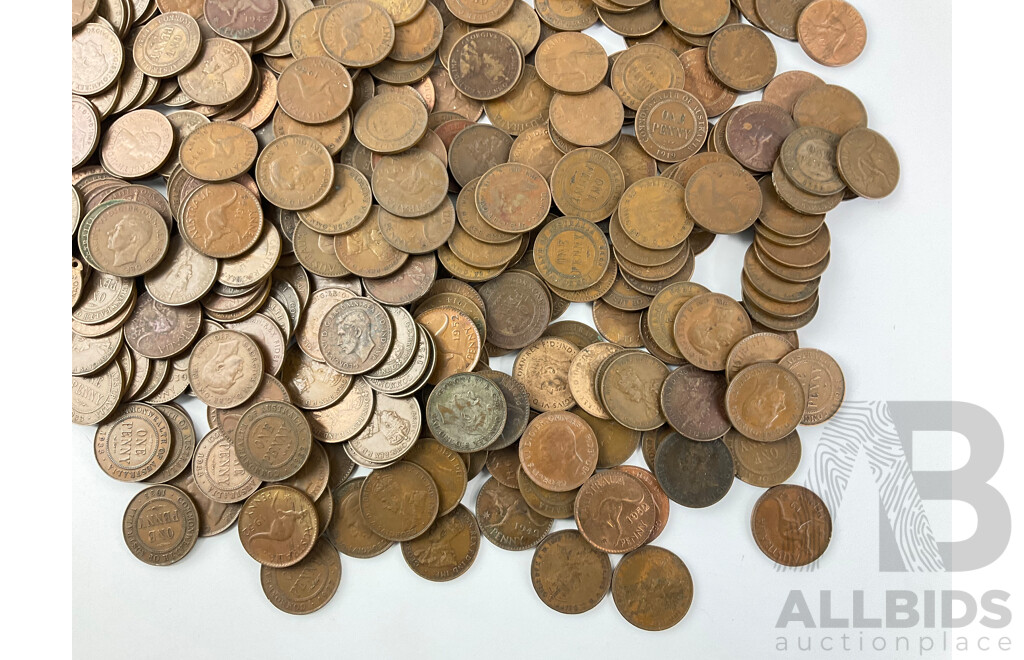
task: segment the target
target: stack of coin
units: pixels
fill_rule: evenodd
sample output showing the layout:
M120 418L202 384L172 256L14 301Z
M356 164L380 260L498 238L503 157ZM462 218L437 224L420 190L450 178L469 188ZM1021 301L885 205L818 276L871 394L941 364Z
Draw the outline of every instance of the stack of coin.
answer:
M735 477L768 491L753 505L752 534L766 555L782 565L803 565L820 557L832 533L828 509L812 492L786 483L800 460L799 424L820 424L836 413L845 395L842 371L826 353L798 346L796 331L813 319L831 246L824 215L845 198L885 198L898 183L899 160L853 93L804 72L776 73L776 52L763 29L796 42L817 62L836 67L857 58L867 38L860 14L843 0L625 1L418 0L413 2L278 0L84 2L72 9L72 422L96 426L96 462L112 479L150 484L128 502L122 533L133 555L156 566L180 561L202 537L237 526L242 547L258 564L267 600L286 613L306 614L326 605L341 583L340 553L367 559L399 543L409 568L428 581L452 580L471 568L483 537L505 550L535 549L530 576L540 600L557 611L574 614L594 608L609 591L625 620L648 631L668 628L683 619L694 597L691 573L676 554L651 544L668 524L671 502L705 508L724 497ZM720 233L753 237L743 264L742 304L691 281L696 260ZM626 39L629 48L610 55L583 30L599 22ZM591 303L594 326L556 319L579 303ZM188 394L207 406L206 420L193 420L175 400ZM472 511L462 503L469 482L487 467ZM812 530L798 547L785 535L794 518ZM515 353L510 374L490 369L490 358ZM738 94L761 90L764 99L733 108ZM639 446L650 470L628 464Z

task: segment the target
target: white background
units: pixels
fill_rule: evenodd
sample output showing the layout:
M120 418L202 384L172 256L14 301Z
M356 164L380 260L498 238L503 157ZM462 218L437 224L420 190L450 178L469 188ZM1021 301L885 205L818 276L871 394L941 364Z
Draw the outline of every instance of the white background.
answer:
M749 534L749 511L761 491L738 481L723 502L703 511L673 506L668 529L657 542L681 555L695 578L695 599L689 615L672 630L655 634L638 631L621 619L609 598L594 610L578 617L557 614L540 604L528 580L531 552L508 553L483 540L475 566L464 576L448 584L431 584L411 574L396 547L373 561L343 557L342 586L323 611L303 618L284 615L268 604L259 586L259 568L243 551L234 532L202 540L185 560L172 567L156 569L134 560L120 537L121 514L138 487L111 481L93 463L90 431L75 428L69 439L55 382L66 382L66 311L56 312L66 286L66 242L65 176L66 128L62 82L67 79L66 52L48 37L53 52L40 57L36 33L27 29L11 46L34 57L18 58L19 76L5 94L5 125L12 140L5 165L8 238L3 260L10 297L4 317L4 343L12 359L7 387L7 506L15 512L4 538L8 601L17 615L15 649L38 652L42 645L73 650L82 657L248 656L497 657L650 654L707 658L775 656L776 620L788 590L909 588L917 590L948 587L949 576L885 574L877 571L877 499L865 465L854 477L828 552L816 573L780 573L757 549ZM952 2L857 0L869 30L868 48L854 64L836 71L815 65L796 44L775 39L780 70L805 69L857 93L867 108L871 126L889 137L901 157L903 177L899 190L885 201L845 203L828 215L833 239L832 263L823 280L821 312L801 334L801 345L822 348L836 357L846 372L849 399L959 399L983 405L999 419L1006 433L1007 455L993 484L1020 510L1019 398L1018 299L1015 274L1020 242L1017 169L1020 138L1014 131L1012 62L1017 62L1010 2L957 3L964 14L955 35L961 45L956 103L952 103ZM694 280L738 298L741 261L749 236L721 238L698 259ZM1013 542L1001 561L987 569L953 577L954 587L978 592L998 587L1019 595L1021 582L1010 560L1020 545ZM966 538L973 530L973 512L955 507L956 517L929 509L939 538ZM959 464L966 458L940 440L918 447L930 465ZM820 429L801 430L805 457L793 481L802 482ZM591 28L611 52L623 46L617 35ZM566 317L587 320L587 307L575 305ZM483 479L477 478L463 501L470 507ZM198 426L204 425L200 406L189 407ZM1016 626L997 632L1019 641Z

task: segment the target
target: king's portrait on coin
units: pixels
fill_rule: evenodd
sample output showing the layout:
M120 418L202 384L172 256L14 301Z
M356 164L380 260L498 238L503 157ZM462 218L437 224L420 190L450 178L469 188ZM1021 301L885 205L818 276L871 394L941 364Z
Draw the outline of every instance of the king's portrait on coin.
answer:
M362 309L353 309L337 317L335 328L342 351L345 355L356 355L361 362L365 362L376 346L375 340L371 336L371 321L368 315Z
M209 389L218 394L224 394L228 392L242 372L244 366L242 357L238 355L236 342L225 342L217 345L215 355L204 366L202 374L204 382Z
M135 263L142 249L148 245L152 237L152 226L144 220L131 215L127 215L117 222L107 236L107 247L113 254L113 265L118 266Z

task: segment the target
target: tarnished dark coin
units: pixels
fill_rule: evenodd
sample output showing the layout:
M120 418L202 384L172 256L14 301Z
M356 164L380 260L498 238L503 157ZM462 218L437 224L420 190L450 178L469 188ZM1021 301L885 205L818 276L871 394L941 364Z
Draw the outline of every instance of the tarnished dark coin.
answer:
M346 555L359 558L368 558L376 556L388 549L394 543L377 534L367 525L360 506L360 491L365 478L360 477L344 482L333 491L334 505L334 513L325 533L327 537L337 550Z
M521 76L524 64L522 55L515 41L505 33L492 29L479 29L468 33L455 42L450 53L448 70L455 87L468 97L478 100L488 100L500 97L512 89Z
M542 282L530 274L521 272L507 272L480 286L480 294L486 303L488 328L487 340L499 348L518 350L537 340L546 328L551 316L550 300Z
M541 515L528 506L519 490L505 486L492 478L486 481L479 492L476 501L476 514L482 534L490 541L502 549L515 551L528 549L537 545L553 526L553 520Z
M530 508L545 517L556 519L568 519L573 517L575 500L578 492L578 488L562 492L553 491L545 489L533 482L520 465L517 477L517 487Z
M737 478L752 485L763 488L779 485L789 479L798 467L801 456L801 447L799 435L794 431L782 439L771 443L764 443L749 439L736 430L730 430L723 439L733 457Z
M536 549L531 564L531 579L537 595L548 607L565 614L577 614L591 610L598 605L608 592L611 585L612 573L611 564L608 555L593 548L578 531L569 529L554 532L543 539Z
M453 177L460 186L464 186L474 179L481 176L493 167L507 162L513 139L506 133L496 127L484 124L470 124L455 135L451 140L449 147L449 166Z
M376 534L392 541L405 541L413 539L427 531L436 518L438 507L438 491L430 476L423 468L406 461L399 461L391 466L373 471L365 480L360 491L359 503L367 524Z
M500 436L488 447L495 450L503 449L512 445L520 438L529 423L530 417L529 394L524 385L511 376L502 372L492 370L478 371L479 375L489 380L497 386L505 399L506 413L506 420Z
M752 512L751 527L755 542L766 556L777 563L787 566L804 566L818 559L826 550L832 535L832 520L828 508L817 494L801 486L786 484L770 488L758 500Z
M721 500L728 492L734 480L734 464L729 450L721 439L705 442L694 441L677 434L671 434L661 444L656 453L654 470L659 482L670 499L684 506L695 508L707 507Z
M670 551L656 546L646 546L624 556L616 567L612 578L611 589L614 602L621 615L631 624L644 630L656 631L671 628L685 617L693 600L693 582L689 570L680 558Z
M125 339L131 348L150 359L166 358L182 353L199 335L202 315L199 305L194 304L174 307L159 302L145 292L139 295L135 308L125 325Z
M588 542L601 551L611 553L625 553L637 549L650 537L655 525L657 515L653 496L640 480L622 471L606 470L596 474L583 484L576 500L574 517L581 533Z
M836 163L836 150L841 137L820 127L804 126L793 131L786 139L781 148L779 162L789 180L802 191L815 195L824 196L836 194L842 191L845 185L839 175Z
M458 504L450 513L440 516L426 532L417 538L402 543L402 552L406 562L417 575L426 579L437 582L449 581L465 573L472 565L479 550L480 542L480 531L475 517L465 506Z
M268 600L282 612L299 615L315 612L327 604L336 592L340 583L342 568L338 553L325 539L317 540L309 554L300 561L288 567L279 568L262 565L260 571L261 585Z
M613 420L598 418L577 407L573 412L582 418L593 430L598 444L598 468L608 468L620 465L631 457L640 443L641 433L625 427Z
M725 375L719 372L704 371L692 365L683 365L674 371L666 378L661 393L661 404L669 424L683 436L693 440L708 441L722 437L732 426L726 410L726 390L728 386Z
M473 373L458 373L447 377L438 384L429 395L426 406L426 422L435 438L448 448L460 452L479 451L488 447L500 436L506 422L506 409L505 398L498 386L489 380Z
M518 445L513 445L504 449L488 450L485 465L491 476L506 486L518 489L518 475L521 465L518 453Z
M158 485L145 488L131 500L124 514L122 528L125 541L132 554L145 563L157 566L166 566L181 560L192 549L199 535L198 513L194 504L187 494L175 487L166 485Z

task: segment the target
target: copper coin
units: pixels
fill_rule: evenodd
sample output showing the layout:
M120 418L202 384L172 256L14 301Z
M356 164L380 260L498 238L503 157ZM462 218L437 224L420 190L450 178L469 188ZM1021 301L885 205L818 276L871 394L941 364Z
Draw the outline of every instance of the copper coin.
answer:
M423 468L406 461L400 461L391 466L373 471L365 480L360 490L359 503L367 525L378 535L393 541L408 541L427 531L436 518L438 507L438 491L429 475Z
M740 166L729 163L715 163L700 168L689 180L686 186L686 210L695 222L705 229L720 234L738 233L750 227L756 219L761 209L761 193L756 180Z
M776 563L788 566L804 566L817 560L826 550L832 535L832 521L828 508L817 494L801 486L786 484L770 488L758 500L752 512L751 527L755 542L764 554Z
M72 96L72 168L78 167L89 159L99 144L100 140L100 118L96 109L90 101L79 96Z
M506 420L506 408L505 399L500 389L492 381L472 373L456 373L441 380L429 395L426 405L426 423L436 439L448 448L458 452L470 452L485 449L500 436Z
M708 64L711 71L723 84L732 89L743 92L751 92L765 87L774 77L777 65L777 55L769 38L760 30L752 26L742 24L726 25L713 35L707 47Z
M526 550L537 545L552 527L553 520L539 514L528 506L519 490L503 485L491 477L484 483L476 498L476 514L482 534L491 542L502 549L514 551Z
M679 245L686 239L693 227L693 220L682 206L686 189L674 180L663 177L649 177L638 181L625 191L619 201L617 218L626 236L639 245L651 249L668 249Z
M758 182L762 195L762 207L758 218L765 226L775 232L784 236L798 236L803 237L811 235L820 228L825 218L824 214L807 214L793 209L781 200L773 185L771 177L764 177Z
M476 208L484 221L496 229L512 233L522 233L535 228L546 218L551 205L551 194L547 183L541 175L530 167L515 163L506 163L491 168L479 178L476 188L475 197Z
M112 30L99 23L89 23L72 34L72 81L71 90L73 94L92 96L102 92L115 83L120 75L124 64L124 52L117 34Z
M465 0L445 0L444 3L448 9L456 18L472 25L478 25L492 23L499 20L509 12L513 5L513 0L485 0L481 2L469 2Z
M327 537L338 551L349 556L360 558L369 558L379 555L391 546L392 542L380 536L367 525L360 506L360 493L365 477L359 477L345 482L333 491L334 505L334 514L326 531Z
M182 12L170 12L160 14L140 28L133 47L133 57L135 65L146 75L162 78L176 75L186 69L198 55L202 41L199 25L194 18Z
M829 419L837 412L845 397L845 381L842 370L831 356L821 350L804 348L793 351L780 360L779 365L792 372L803 387L806 401L806 405L801 423L806 424L819 424Z
M671 373L666 380L661 393L661 403L668 422L678 432L691 440L708 441L722 437L732 426L726 408L726 392L728 384L723 373L704 371L692 365L685 365Z
M790 134L782 146L779 160L784 171L789 180L802 191L820 196L832 195L841 192L845 185L838 172L836 164L836 151L839 141L839 136L821 128L811 127L801 127Z
M411 462L421 467L429 473L438 490L439 502L439 516L444 516L456 509L466 490L467 484L467 469L459 455L433 438L419 438L410 451L403 456L403 460Z
M620 465L613 469L622 471L638 479L650 491L655 505L656 517L653 531L645 544L653 542L666 528L670 511L670 500L663 490L652 472L643 468L631 465Z
M513 140L509 135L495 127L484 124L475 124L460 130L451 141L449 148L449 165L453 177L460 186L464 186L474 179L481 176L494 166L507 162Z
M796 128L796 124L788 113L773 104L765 102L753 102L740 107L733 113L725 127L725 137L730 153L745 167L760 172L770 172L778 155L784 140Z
M364 373L373 369L383 361L391 346L393 331L390 319L381 305L368 299L356 297L342 301L329 310L320 325L319 346L328 364L343 373L354 374Z
M827 66L844 66L857 58L866 46L867 30L863 19L855 7L841 0L818 0L808 5L799 15L796 27L797 38L802 48L814 61Z
M178 82L185 95L196 103L211 105L222 105L238 99L249 86L254 74L254 67L248 52L237 42L221 38L204 39L198 56L189 67L178 75Z
M755 8L760 19L770 31L779 36L792 41L797 40L797 22L802 12L813 0L755 0Z
M773 442L784 437L793 431L801 421L805 406L804 392L799 381L788 369L769 362L761 362L745 368L731 380L725 399L729 418L737 430L745 436L760 442Z
M98 423L110 415L120 402L124 381L124 376L119 365L115 361L100 371L89 376L72 377L72 423L86 425Z
M765 88L762 97L763 101L774 104L792 115L793 108L799 97L806 91L812 87L825 84L821 79L813 74L802 71L788 71L777 75Z
M574 517L581 534L592 545L599 550L610 553L625 553L637 549L650 537L655 525L657 515L653 496L640 480L622 471L608 470L597 473L582 486L576 500Z
M437 360L436 365L428 380L432 384L436 384L452 374L472 371L480 357L482 350L482 339L471 319L465 314L451 306L441 306L417 314L415 320L425 328L433 339L437 352Z
M524 472L535 483L546 490L557 492L566 492L576 489L586 481L597 467L598 447L596 436L590 426L577 415L567 412L549 412L540 415L529 424L520 442L519 452Z
M338 119L319 124L310 124L297 121L289 116L278 107L273 113L272 126L274 137L281 137L287 135L306 135L315 139L326 147L332 156L337 155L346 144L358 144L349 142L352 124L350 112L343 113Z
M735 300L721 294L711 293L696 296L683 305L677 314L674 327L674 336L678 347L685 358L697 367L710 371L721 371L725 369L729 352L738 341L751 333L750 320L745 311Z
M275 485L288 486L305 493L310 500L315 502L326 489L329 479L330 462L325 451L320 443L314 443L308 459L297 473Z
M241 465L247 472L264 481L280 481L294 475L305 463L310 453L312 438L309 425L300 411L289 403L272 401L262 401L249 408L239 421L234 436L236 454Z
M772 186L785 205L801 213L812 215L819 215L824 214L833 209L842 201L844 196L842 191L826 196L821 196L804 191L795 185L784 171L781 159L779 159L773 168L771 178Z
M155 474L166 461L170 452L172 436L170 428L165 418L156 408L142 403L130 403L121 407L113 418L98 427L94 439L94 452L98 465L109 476L120 481L133 482L143 480Z
M730 380L742 370L747 367L760 362L771 362L776 363L795 349L783 336L768 332L760 332L748 336L738 342L729 353L725 375Z
M844 134L837 147L836 156L839 174L852 192L865 199L877 199L885 197L892 193L898 184L900 172L899 160L890 143L881 134L866 128L855 128Z
M498 98L511 90L519 80L524 66L523 57L515 41L509 35L494 29L479 29L468 33L455 42L449 56L449 71L452 82L458 90L470 98L478 100L488 100Z
M366 426L374 410L374 393L364 379L356 378L351 387L338 401L309 411L308 418L313 436L317 440L326 443L335 443L350 439L358 435ZM330 368L319 363L312 363L326 369Z
M639 352L624 352L609 357L605 368L598 375L601 400L612 418L627 428L640 431L655 429L665 422L660 403L660 391L669 371L662 362L651 355Z
M706 140L708 129L707 115L703 106L696 96L688 92L676 89L668 89L655 92L646 98L638 109L635 120L636 136L644 150L659 161L679 162L695 154Z
M278 102L282 110L295 120L309 124L320 124L334 120L341 116L348 108L352 98L352 80L344 67L328 57L320 56L300 59L288 66L281 74L277 85Z
M532 128L520 133L513 143L509 153L509 162L518 162L529 166L536 170L549 181L557 163L564 155L554 144L551 140L547 120L543 125Z
M704 293L708 293L707 289L701 285L690 282L677 282L666 287L655 295L648 310L647 318L649 331L656 345L672 357L682 359L682 354L676 345L673 332L675 318L683 304L695 296Z
M380 208L377 214L378 225L383 238L392 246L408 254L421 255L432 252L445 243L451 235L456 222L455 207L446 196L437 208L425 215L409 218L400 217Z
M569 366L579 350L569 341L554 337L542 337L524 348L515 359L512 372L513 376L525 386L530 395L530 404L533 409L543 412L569 410L574 404L568 381Z
M518 489L518 475L521 465L518 452L518 446L514 445L503 449L488 450L485 465L491 476L505 486Z
M167 358L178 354L185 350L199 334L201 321L201 309L197 304L173 307L158 302L147 293L141 293L139 297L135 309L125 325L125 339L134 350L148 358Z
M233 179L247 172L255 162L260 147L255 135L248 127L234 122L221 122L217 121L199 126L182 143L179 152L179 157L182 167L190 174L200 180L215 182Z
M680 61L663 46L649 43L631 46L619 56L611 68L611 85L626 107L636 110L647 96L656 91L671 88L682 89L685 78L685 71Z
M310 208L325 199L333 189L334 177L334 167L329 153L325 147L313 138L303 135L286 135L276 139L264 148L256 163L256 180L264 197L279 208L290 210L301 210Z
M417 143L425 135L427 128L427 111L421 101L406 94L391 94L377 96L371 99L357 111L353 124L353 132L359 142L373 151L381 153L397 153L405 150Z
M604 49L598 41L591 37L582 33L569 31L553 34L541 42L537 49L535 57L538 74L547 85L558 91L570 94L580 94L592 90L604 81L608 68L608 59Z
M512 135L519 135L535 128L546 125L549 113L549 104L554 92L541 79L532 65L524 65L522 75L514 87L505 94L484 104L488 117L494 125ZM517 1L516 7L525 6L529 12L529 6ZM531 10L530 15L536 16Z
M556 519L567 519L573 517L575 499L578 492L578 488L563 492L552 491L541 487L532 481L522 468L521 463L516 480L518 489L529 507L544 517Z
M708 442L694 441L677 434L671 434L661 443L656 453L654 471L660 484L670 499L686 507L695 508L708 507L722 499L730 489L734 479L734 464L729 450L720 438Z
M475 517L465 506L458 504L450 513L440 516L426 532L415 539L401 543L404 560L416 574L431 581L442 582L454 579L465 573L472 565L479 550L480 542L480 531Z
M268 600L281 611L297 615L308 614L320 609L333 597L340 583L342 569L338 553L327 541L317 540L308 555L294 565L282 568L262 566L260 572L261 585Z
M323 18L320 29L321 41L328 54L336 60L349 67L369 67L382 61L391 50L395 39L395 24L383 6L366 0L353 0L349 2L339 3Z
M506 421L499 438L490 445L491 449L503 449L512 445L517 441L525 430L530 418L529 395L524 385L509 375L501 372L491 370L479 371L479 375L497 385L505 400L506 408Z
M604 85L599 85L593 89L581 94L556 93L551 100L549 120L551 126L557 134L575 145L594 147L606 145L620 134L624 116L622 102L612 89Z
M119 117L104 132L100 146L100 158L106 170L122 178L143 178L154 174L167 159L174 144L174 133L170 122L160 113L154 110L134 110Z
M374 206L367 217L356 227L347 233L334 236L335 253L339 261L348 272L364 277L382 277L395 273L406 261L409 255L392 247L383 237L378 220L380 208Z
M582 418L593 430L597 439L599 451L598 456L598 468L608 468L620 465L630 458L640 443L641 433L623 426L613 420L595 417L580 408L576 408L572 411Z
M151 483L169 483L185 470L190 465L195 449L197 440L193 424L188 414L176 405L167 404L153 406L161 413L168 424L171 432L171 446L168 458L157 472L146 479Z
M189 245L207 257L226 258L237 256L249 250L262 235L263 216L258 197L243 185L233 182L204 184L188 197L178 223L181 234Z
M607 238L594 224L581 218L562 217L546 224L536 236L533 255L538 269L542 277L556 287L569 290L580 290L596 284L606 272L610 258Z
M300 561L311 552L318 536L318 520L315 506L306 494L289 486L275 484L262 488L247 499L240 512L238 529L242 545L248 554L262 565L277 568L292 566Z
M380 206L394 215L407 218L420 216L430 213L439 207L446 197L448 185L448 173L443 163L433 154L423 149L413 148L398 154L384 157L373 172L371 183L373 192Z
M731 452L735 466L737 478L752 485L763 488L767 488L781 484L791 477L799 465L801 454L800 438L795 430L783 439L770 443L762 443L747 438L736 430L732 430L722 438Z
M867 127L868 119L864 105L854 93L838 85L820 85L812 88L799 97L793 108L793 116L799 126L822 128L841 137L850 130Z
M156 566L166 566L181 560L192 549L199 535L198 513L195 505L186 493L172 486L160 485L146 488L137 494L130 502L123 517L122 528L124 539L131 553L145 563Z
M187 470L169 483L187 493L197 509L198 516L199 536L204 537L211 536L222 533L234 523L238 516L243 503L224 504L211 500L198 487L191 470Z
M642 344L639 325L640 317L639 312L618 309L603 299L594 303L593 314L594 324L602 335L609 341L627 348L639 348ZM645 296L647 305L651 300Z
M581 349L570 365L569 374L569 385L574 399L581 408L591 415L600 419L611 419L601 400L598 393L595 389L595 378L599 365L608 357L625 349L621 346L606 342L597 342L589 345Z
M614 570L611 587L613 599L620 614L631 624L644 630L656 631L671 628L684 618L693 600L693 582L689 570L680 558L670 551L656 546L646 546L624 556Z
M351 231L369 214L372 201L372 195L368 181L359 171L352 167L335 163L333 185L326 198L314 206L299 211L300 220L319 233L334 234Z
M258 388L263 376L263 359L258 346L252 339L242 333L226 330L207 334L198 341L192 351L189 369L189 381L196 396L205 403L215 408L232 408L247 400Z
M565 154L554 167L551 176L551 189L553 201L564 214L579 217L595 222L608 218L615 209L625 187L625 179L621 168L613 157L599 149L589 148L580 148Z
M78 246L84 260L96 269L109 274L124 277L132 277L144 274L154 269L166 254L169 242L168 228L156 210L142 203L123 201L113 201L102 204L86 215L81 224L78 235Z
M548 607L565 614L579 614L590 610L597 606L609 591L612 577L611 564L608 555L593 548L577 530L566 529L557 531L544 538L536 548L531 564L531 579L537 595Z

